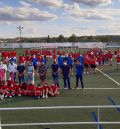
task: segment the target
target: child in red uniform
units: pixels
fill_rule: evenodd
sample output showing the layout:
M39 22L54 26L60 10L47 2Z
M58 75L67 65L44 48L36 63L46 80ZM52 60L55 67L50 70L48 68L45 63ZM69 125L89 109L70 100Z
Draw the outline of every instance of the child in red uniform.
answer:
M10 77L9 78L7 81L8 85L12 84L15 85L15 84L14 80Z
M21 96L21 87L19 83L17 82L16 81L15 88L15 95L17 96Z
M118 47L117 51L117 55L120 55L120 51Z
M7 82L3 82L2 91L2 96L3 94L5 98L12 98L11 94L10 93L9 87Z
M29 62L32 62L32 56L28 55L26 56L25 56L27 64Z
M27 96L34 96L35 88L34 84L31 84L27 86Z
M115 50L114 52L114 56L116 59L117 55L117 50Z
M11 98L15 96L15 87L12 82L9 86L9 93L11 97Z
M30 54L30 50L28 49L26 49L25 54L28 55Z
M3 100L5 96L3 95L5 95L3 85L4 82L0 80L0 99Z
M51 87L53 95L54 96L55 96L59 95L58 86L55 84L54 83Z
M4 51L3 53L3 57L5 61L6 60L8 56L8 51Z
M97 57L97 62L99 67L101 68L102 64L102 57L103 56L99 55Z
M57 57L56 53L53 53L53 60L57 59Z
M24 55L20 54L19 58L19 62L25 65L26 61L26 59Z
M110 66L112 66L112 59L113 55L109 50L108 57L108 58Z
M23 83L21 87L21 95L26 96L27 96L27 84L25 83Z
M120 54L119 55L118 54L116 58L117 66L117 71L119 69L120 65Z
M35 94L34 92L35 98L41 98L42 96L42 94L43 88L39 86L38 85L35 89Z
M42 62L43 58L40 54L38 57L37 55L37 58L38 62Z
M88 55L85 55L84 60L84 62L85 74L89 74L89 69L90 63Z
M97 68L96 62L97 60L95 56L91 56L90 61L91 69L91 73L96 73L96 66Z
M48 95L50 96L54 96L53 91L50 85L47 86L48 90Z
M104 64L107 65L108 65L109 58L108 53L107 51L104 55Z
M48 84L46 82L43 87L43 91L42 98L48 98L49 88L48 89Z

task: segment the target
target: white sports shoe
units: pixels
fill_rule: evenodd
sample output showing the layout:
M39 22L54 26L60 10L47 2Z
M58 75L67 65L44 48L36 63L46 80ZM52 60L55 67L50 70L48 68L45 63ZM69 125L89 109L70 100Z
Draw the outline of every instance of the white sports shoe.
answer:
M2 101L4 99L4 95L1 95L0 98Z
M9 95L5 95L5 98L9 97L7 96Z
M43 98L45 98L44 94L42 97Z
M65 90L69 88L64 88Z
M48 98L47 94L45 97L46 98Z
M12 98L12 96L9 96L9 98Z
M18 94L19 98L21 95L22 94Z

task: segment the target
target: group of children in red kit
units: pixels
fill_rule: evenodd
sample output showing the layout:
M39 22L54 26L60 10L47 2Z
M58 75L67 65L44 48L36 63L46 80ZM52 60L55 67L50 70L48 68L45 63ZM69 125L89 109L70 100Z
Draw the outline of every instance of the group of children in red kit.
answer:
M11 98L17 96L30 96L36 98L47 98L51 96L51 97L55 97L55 96L59 95L58 86L56 84L52 84L52 86L48 85L48 83L44 83L44 85L42 86L35 86L34 84L30 84L28 85L27 83L23 83L21 86L20 84L16 82L16 83L10 80L6 80L8 81L0 81L0 99L3 100L5 98Z

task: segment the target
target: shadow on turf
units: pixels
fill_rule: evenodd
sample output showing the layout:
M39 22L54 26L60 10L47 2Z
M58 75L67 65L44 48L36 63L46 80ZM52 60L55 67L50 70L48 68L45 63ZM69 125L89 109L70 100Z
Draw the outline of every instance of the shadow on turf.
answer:
M22 102L27 100L31 100L32 97L16 97L9 99L10 98L4 99L4 100L0 102L0 104L10 104L8 103L12 104L15 104L17 101L17 103L22 101ZM34 99L33 98L33 100L34 100Z

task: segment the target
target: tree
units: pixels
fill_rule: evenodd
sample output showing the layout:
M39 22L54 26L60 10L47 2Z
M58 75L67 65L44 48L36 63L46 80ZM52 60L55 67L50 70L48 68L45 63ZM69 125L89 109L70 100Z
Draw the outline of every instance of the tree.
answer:
M58 42L65 42L65 39L63 35L58 35L60 36L56 39L57 41Z
M78 39L75 34L72 34L68 39L69 42L78 42Z
M50 36L48 35L47 40L48 44L50 41Z
M102 35L101 40L101 42L111 42L111 40L110 36L105 36L103 37Z

